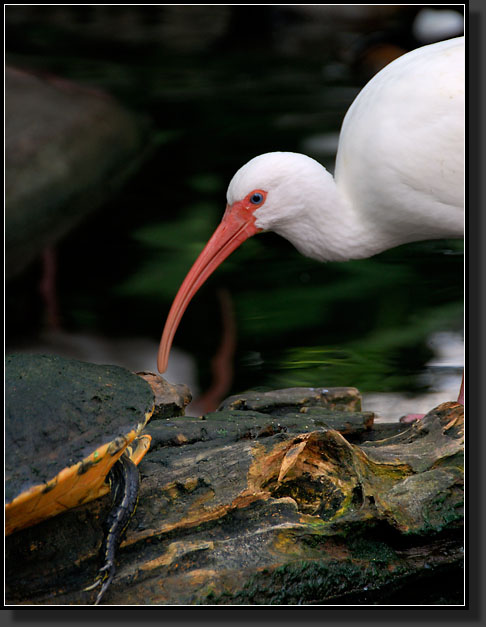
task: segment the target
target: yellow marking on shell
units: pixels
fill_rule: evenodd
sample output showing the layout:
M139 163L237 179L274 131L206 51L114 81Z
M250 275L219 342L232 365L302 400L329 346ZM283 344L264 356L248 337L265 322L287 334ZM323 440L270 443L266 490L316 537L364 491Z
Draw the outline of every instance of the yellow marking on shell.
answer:
M64 468L60 473L45 483L34 486L19 495L5 506L5 535L33 525L67 510L100 497L111 490L105 480L108 473L128 445L135 440L150 418L153 413L153 409L145 414L145 421L139 423L135 429L126 434L115 439L116 447L113 441L100 446L83 460L72 466ZM135 447L137 459L137 465L149 448L151 438L147 434L139 437L143 442Z
M144 434L136 438L136 439L133 443L135 446L132 445L128 447L130 459L137 465L138 465L149 449L152 438L149 434Z

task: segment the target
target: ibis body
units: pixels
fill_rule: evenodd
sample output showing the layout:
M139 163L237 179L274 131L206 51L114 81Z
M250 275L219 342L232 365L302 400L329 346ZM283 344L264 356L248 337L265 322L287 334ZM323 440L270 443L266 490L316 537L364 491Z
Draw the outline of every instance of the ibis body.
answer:
M158 370L165 372L173 338L181 317L194 294L219 264L247 238L263 231L273 231L286 238L304 255L322 261L334 261L364 258L407 242L464 236L464 38L460 37L419 48L398 58L383 69L361 90L346 114L340 134L334 177L318 162L305 155L289 152L271 152L253 158L235 174L228 187L226 211L220 224L184 280L170 310L161 340L158 359Z

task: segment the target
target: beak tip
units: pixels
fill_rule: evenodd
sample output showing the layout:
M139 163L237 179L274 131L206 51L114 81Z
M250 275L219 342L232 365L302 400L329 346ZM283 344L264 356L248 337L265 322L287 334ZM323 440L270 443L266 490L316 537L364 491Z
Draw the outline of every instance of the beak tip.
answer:
M166 372L168 364L168 360L166 356L161 352L159 352L157 360L157 367L158 371L160 374L164 374Z
M194 295L214 270L225 259L244 241L259 231L252 220L235 205L228 208L223 220L196 260L183 282L173 302L167 318L162 336L157 359L157 368L160 374L166 373L173 338L181 318L187 306Z

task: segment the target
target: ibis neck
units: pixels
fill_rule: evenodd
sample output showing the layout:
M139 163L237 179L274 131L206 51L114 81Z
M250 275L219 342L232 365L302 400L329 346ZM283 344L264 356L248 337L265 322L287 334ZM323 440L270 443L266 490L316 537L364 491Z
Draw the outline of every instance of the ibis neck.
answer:
M324 185L314 190L307 190L305 205L298 212L298 229L295 228L295 222L284 222L273 227L274 231L288 240L304 255L320 261L343 261L369 257L390 247L389 241L385 242L375 228L363 219L363 214L353 206L343 191L337 185L331 174L325 170Z

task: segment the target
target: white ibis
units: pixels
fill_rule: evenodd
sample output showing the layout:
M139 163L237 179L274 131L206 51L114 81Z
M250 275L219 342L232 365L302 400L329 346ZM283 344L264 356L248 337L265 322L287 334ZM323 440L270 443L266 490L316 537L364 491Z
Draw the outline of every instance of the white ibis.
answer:
M184 311L196 292L220 263L246 239L262 231L274 231L289 240L302 254L320 261L335 261L365 258L401 244L420 240L462 237L464 220L464 37L459 37L419 48L400 57L381 70L360 92L346 114L340 134L334 177L319 163L306 155L287 152L273 152L254 157L235 174L228 187L226 210L220 224L185 278L174 300L165 325L158 354L158 370L165 372L173 338Z

